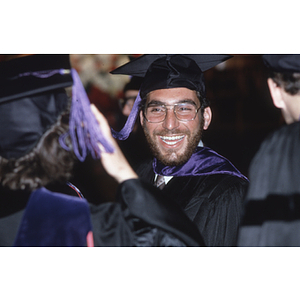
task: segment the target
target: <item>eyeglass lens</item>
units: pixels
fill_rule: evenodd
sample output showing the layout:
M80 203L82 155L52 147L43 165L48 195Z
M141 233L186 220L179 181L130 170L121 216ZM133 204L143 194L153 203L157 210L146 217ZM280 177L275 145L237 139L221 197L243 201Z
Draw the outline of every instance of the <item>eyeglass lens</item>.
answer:
M173 110L177 119L182 120L189 121L187 120L192 120L195 118L197 111L196 106L190 103L183 103L181 104L176 104L173 106ZM151 105L151 104L146 108L145 113L145 115L148 121L151 122L161 122L165 120L167 109L166 105Z

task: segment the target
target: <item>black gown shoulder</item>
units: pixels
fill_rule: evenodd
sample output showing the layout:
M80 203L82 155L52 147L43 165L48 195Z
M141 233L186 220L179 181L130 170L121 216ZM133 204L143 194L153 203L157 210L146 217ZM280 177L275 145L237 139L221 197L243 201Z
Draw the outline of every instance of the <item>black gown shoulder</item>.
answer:
M238 246L300 246L300 157L299 153L300 149L300 121L284 126L269 135L261 145L257 153L251 163L249 173L250 185L247 193L246 198L242 222L239 234Z
M188 217L197 227L204 240L205 246L236 246L238 230L241 219L244 198L248 185L248 181L240 177L224 174L216 174L214 175L192 176L185 176L173 177L161 192L165 197L178 204ZM149 183L153 182L155 176L152 167L152 161L147 161L137 171L142 180Z
M155 188L136 179L126 181L119 186L117 201L113 203L105 203L98 205L89 204L90 212L90 216L95 246L205 246L202 238L197 229L194 225L178 207L174 207L173 204L162 199L156 188ZM18 233L28 205L31 198L31 192L21 191L13 191L2 188L0 203L1 207L0 228L0 246L12 246ZM62 194L58 193L56 188L55 196L58 202ZM23 238L23 242L29 246L27 240ZM55 241L55 246L60 246L59 242ZM34 245L44 244L36 241ZM52 216L57 218L57 213ZM64 216L59 213L59 217ZM51 247L51 243L46 244ZM54 231L51 235L55 236ZM65 244L62 242L61 247ZM54 193L49 191L46 193ZM51 212L49 217L51 220ZM82 214L87 213L82 211ZM32 238L32 233L35 229L30 234ZM73 190L71 193L73 197Z
M195 225L191 222L178 206L168 199L165 199L158 189L153 186L138 179L133 179L126 181L119 186L116 203L109 203L91 208L95 245L100 246L204 246L203 240Z

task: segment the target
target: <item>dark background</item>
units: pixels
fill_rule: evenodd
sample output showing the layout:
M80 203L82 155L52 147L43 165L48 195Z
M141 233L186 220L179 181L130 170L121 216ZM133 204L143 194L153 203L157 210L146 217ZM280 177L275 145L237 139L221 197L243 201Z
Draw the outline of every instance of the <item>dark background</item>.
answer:
M250 162L262 141L269 133L280 126L283 122L279 109L274 108L267 84L267 70L263 63L260 55L235 55L232 59L228 60L226 67L221 70L217 68L212 69L205 72L207 91L207 96L211 101L213 113L213 119L209 128L203 138L207 145L227 158L244 174L248 176L248 171Z

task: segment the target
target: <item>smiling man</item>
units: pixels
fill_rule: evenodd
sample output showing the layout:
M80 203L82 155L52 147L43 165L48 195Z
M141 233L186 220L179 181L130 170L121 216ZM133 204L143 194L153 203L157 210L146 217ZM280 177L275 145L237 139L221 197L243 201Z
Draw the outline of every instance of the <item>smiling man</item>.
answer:
M191 156L200 141L203 129L207 129L211 119L211 111L209 107L204 108L202 117L197 113L201 108L200 102L195 91L185 88L174 88L172 89L162 89L153 91L148 94L146 104L144 108L140 113L141 122L145 133L146 138L153 153L156 158L165 165L172 166L177 166L186 162Z
M115 74L123 74L144 77L140 92L127 123L120 133L115 133L115 137L122 139L128 135L138 112L146 138L154 156L153 161L141 165L137 172L143 180L154 183L165 197L171 199L175 205L179 205L187 215L197 226L204 240L206 246L235 246L239 224L244 194L248 181L228 160L207 147L203 147L201 139L203 130L207 130L213 116L206 96L203 72L230 57L226 55L144 55L111 72Z

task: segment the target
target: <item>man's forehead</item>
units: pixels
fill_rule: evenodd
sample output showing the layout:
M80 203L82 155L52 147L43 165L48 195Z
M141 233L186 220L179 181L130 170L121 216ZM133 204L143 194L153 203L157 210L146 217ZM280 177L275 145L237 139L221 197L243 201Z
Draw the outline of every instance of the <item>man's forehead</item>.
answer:
M195 102L195 103L199 103L199 100L195 91L185 88L173 88L169 89L164 89L156 90L152 91L148 94L147 101L148 102L155 100L163 102L176 102L184 100L191 100Z

